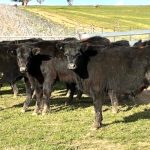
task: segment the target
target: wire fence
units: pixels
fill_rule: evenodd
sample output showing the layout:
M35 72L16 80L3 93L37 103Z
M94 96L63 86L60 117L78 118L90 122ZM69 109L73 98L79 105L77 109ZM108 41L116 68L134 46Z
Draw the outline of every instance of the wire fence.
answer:
M81 40L82 39L88 38L93 36L97 36L106 37L112 41L123 40L127 40L131 43L129 44L132 45L137 41L140 39L145 40L149 40L150 38L150 30L131 30L133 31L119 32L87 32L89 33L83 32L75 32L77 33L73 35L73 34L64 35L56 36L0 36L0 41L5 41L20 40L34 38L42 38L44 40L59 40L64 39L69 37L73 37Z

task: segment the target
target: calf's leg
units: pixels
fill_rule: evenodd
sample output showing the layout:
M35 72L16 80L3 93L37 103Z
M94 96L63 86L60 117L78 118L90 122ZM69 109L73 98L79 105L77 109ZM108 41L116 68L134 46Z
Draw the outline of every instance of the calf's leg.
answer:
M93 103L94 105L95 117L94 128L97 129L101 127L102 125L102 119L103 121L102 112L102 100L103 96L99 95L97 94L99 93L96 93L92 92Z
M75 84L71 83L69 84L65 84L67 85L67 89L69 89L69 97L65 103L65 105L71 104L73 100L73 96L75 92Z
M4 84L0 83L0 91L1 89L3 85ZM0 92L0 98L2 96Z
M26 100L25 100L22 110L20 111L24 113L25 111L26 113L26 111L28 108L32 100L32 92L31 85L28 79L29 78L24 77L25 86L26 92Z
M42 95L43 91L42 93L42 87L38 86L35 87L36 99L36 103L35 108L33 114L33 115L37 115L37 114L41 113L42 107L43 106L42 103Z
M47 83L43 85L43 106L42 115L44 115L48 113L50 109L50 99L49 98L51 94L52 91L51 88L52 90L51 85L50 87L48 83Z
M81 99L83 92L81 91L77 91L77 95L76 99L79 100Z
M53 84L54 86L55 78L56 78L54 75L52 79L51 77L53 76L50 74L46 74L44 78L43 89L43 108L42 115L44 115L48 113L50 109L50 98L52 90Z
M29 74L27 72L27 76L33 89L34 89L36 96L36 103L35 108L33 114L33 115L37 115L37 114L41 113L42 105L42 96L43 92L42 91L42 87L40 83L37 81L39 80L37 80Z
M116 94L113 90L109 90L108 93L109 96L111 101L112 109L112 113L117 113L118 111L118 100Z
M12 83L11 86L13 90L14 96L14 98L16 98L18 94L18 90L19 91L17 86L16 83Z

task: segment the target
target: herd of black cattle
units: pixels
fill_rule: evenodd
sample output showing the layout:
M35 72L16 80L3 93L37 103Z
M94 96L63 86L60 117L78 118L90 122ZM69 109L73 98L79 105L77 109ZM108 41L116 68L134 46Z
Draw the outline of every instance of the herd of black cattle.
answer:
M0 42L0 83L1 87L4 83L8 83L11 85L15 95L17 95L18 91L16 84L17 81L23 78L25 82L26 92L26 99L22 110L24 113L27 109L34 93L36 98L36 105L34 110L34 114L38 114L40 113L43 115L49 112L50 102L50 97L53 86L57 81L63 81L66 85L68 90L70 90L70 94L66 103L71 103L75 92L77 92L79 97L81 97L82 93L87 93L92 97L95 111L95 120L94 127L97 128L101 127L102 123L102 101L106 93L110 98L114 113L118 111L118 101L117 97L120 95L127 94L134 96L138 94L144 89L148 87L150 82L150 77L149 73L150 67L150 40L145 42L139 41L131 47L128 41L124 40L115 42L111 42L106 38L96 36L81 41L74 38L69 38L62 40L58 40L48 41L40 39L31 39L15 41L4 41Z

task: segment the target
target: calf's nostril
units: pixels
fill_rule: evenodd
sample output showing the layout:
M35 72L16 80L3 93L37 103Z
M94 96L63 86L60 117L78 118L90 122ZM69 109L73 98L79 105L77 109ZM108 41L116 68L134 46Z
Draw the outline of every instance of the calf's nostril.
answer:
M76 65L72 63L68 64L68 69L76 69Z
M26 71L26 67L20 67L20 72L25 72Z
M74 70L76 67L76 65L74 63L73 66Z

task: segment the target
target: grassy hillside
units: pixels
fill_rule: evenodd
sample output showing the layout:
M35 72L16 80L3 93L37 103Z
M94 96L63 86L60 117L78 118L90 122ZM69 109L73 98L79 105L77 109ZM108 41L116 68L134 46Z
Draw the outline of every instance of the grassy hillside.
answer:
M57 23L62 24L69 27L78 27L84 25L93 25L97 27L98 28L103 27L106 29L114 29L114 27L119 28L119 30L140 29L150 29L150 6L101 6L97 8L96 8L92 6L77 7L77 6L73 7L63 6L35 6L31 6L24 9L35 13L47 19L47 20L51 20Z
M45 116L32 116L32 112L34 107L30 107L29 111L24 114L20 112L25 96L24 94L20 94L17 98L12 98L13 96L10 91L10 88L6 87L2 89L3 96L0 97L0 150L30 150L28 149L36 150L76 150L74 149L83 150L150 150L150 105L141 105L134 108L132 102L121 105L119 114L111 114L111 108L108 103L104 105L103 110L103 128L96 130L91 130L93 119L94 121L94 115L92 101L88 98L83 98L79 101L76 101L73 105L69 106L65 106L64 103L66 98L64 95L64 90L60 90L54 91L53 96L51 103L51 113Z

